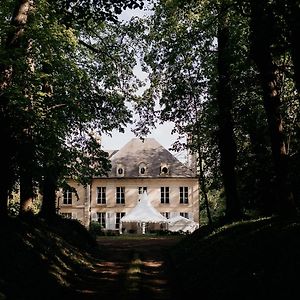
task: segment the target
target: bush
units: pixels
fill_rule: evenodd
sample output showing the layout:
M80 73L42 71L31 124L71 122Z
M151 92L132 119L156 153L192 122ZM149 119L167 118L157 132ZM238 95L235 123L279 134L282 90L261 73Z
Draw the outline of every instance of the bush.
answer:
M103 235L103 232L102 227L100 223L96 221L91 221L89 228L89 231L91 235L95 237L98 236Z

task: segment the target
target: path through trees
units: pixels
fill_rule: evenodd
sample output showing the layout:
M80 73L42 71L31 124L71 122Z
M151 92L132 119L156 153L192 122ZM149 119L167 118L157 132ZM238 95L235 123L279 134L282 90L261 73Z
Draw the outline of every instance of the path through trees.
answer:
M100 259L96 261L92 273L89 269L86 273L74 274L73 292L72 299L105 299L106 296L113 299L132 300L139 299L148 300L163 300L174 299L166 271L164 263L168 253L168 248L174 245L179 241L178 237L133 238L125 239L118 237L98 237Z

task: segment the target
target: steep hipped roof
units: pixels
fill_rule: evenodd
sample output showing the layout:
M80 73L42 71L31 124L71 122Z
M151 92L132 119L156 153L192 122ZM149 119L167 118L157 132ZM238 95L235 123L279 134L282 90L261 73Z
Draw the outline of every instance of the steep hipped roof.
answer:
M112 169L108 177L116 177L118 167L124 167L124 177L193 177L196 175L187 167L176 158L166 149L153 138L146 138L142 140L138 138L133 138L117 152L111 156ZM146 170L145 174L141 175L140 170L140 165L144 165ZM164 174L161 174L161 169L163 166L167 166L168 172Z
M167 223L168 219L161 215L151 204L148 198L148 196L146 192L144 192L139 200L137 204L128 214L121 218L121 222L124 223Z

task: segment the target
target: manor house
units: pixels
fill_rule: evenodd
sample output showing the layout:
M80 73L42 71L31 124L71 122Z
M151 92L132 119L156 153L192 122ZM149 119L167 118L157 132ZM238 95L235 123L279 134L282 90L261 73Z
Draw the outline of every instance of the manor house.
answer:
M92 179L91 183L87 186L83 186L72 181L68 183L77 190L77 196L69 190L62 191L58 198L57 206L60 214L66 217L80 220L85 226L89 226L91 221L95 221L99 222L104 230L118 230L120 226L120 219L135 207L142 193L146 191L152 206L168 219L179 215L199 223L199 190L198 179L195 173L195 168L190 168L181 162L153 138L146 138L142 140L138 138L133 138L127 144L117 151L109 151L112 168L107 177L97 177Z

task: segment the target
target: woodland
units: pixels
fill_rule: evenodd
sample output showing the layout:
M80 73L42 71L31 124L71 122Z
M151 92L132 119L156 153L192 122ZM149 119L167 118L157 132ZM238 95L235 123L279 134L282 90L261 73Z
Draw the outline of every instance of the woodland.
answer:
M55 205L57 189L67 187L66 178L72 178L84 185L94 176L105 176L110 168L108 154L101 147L101 135L111 133L114 128L120 131L129 123L133 123L136 135L142 138L157 124L168 121L175 122L174 132L187 138L185 143L180 140L173 145L173 150L190 149L197 158L197 167L200 189L201 229L184 241L169 256L176 266L175 274L183 296L199 292L217 299L226 295L238 295L241 299L247 289L249 297L277 295L286 296L297 290L297 279L300 273L298 252L299 247L300 169L300 118L299 114L300 68L300 1L276 0L36 0L0 0L0 135L1 139L0 230L1 247L0 264L0 299L23 299L53 299L71 290L60 290L66 279L75 280L80 268L91 266L91 259L85 257L87 249L95 246L87 232L78 222L58 218ZM134 17L126 22L118 17L126 10L146 11L145 17ZM144 82L133 72L137 64L148 74L148 81ZM20 194L17 208L11 204L15 193ZM45 288L50 291L48 295L44 293ZM142 88L142 95L137 92Z
M0 134L2 143L1 168L0 209L1 218L8 215L8 200L16 189L20 192L20 215L29 211L38 191L43 197L39 214L47 219L55 215L55 190L66 185L65 178L71 177L85 185L93 175L105 175L110 166L107 154L101 148L101 134L117 129L121 130L126 124L134 122L137 136L146 136L152 126L160 122L171 121L175 123L174 131L183 136L188 136L187 143L174 143L174 149L188 148L197 155L197 167L201 189L201 211L210 224L215 217L229 222L253 215L258 216L274 215L295 216L299 207L300 196L299 171L299 96L300 82L299 59L299 1L267 0L223 0L201 1L167 0L162 1L120 0L116 1L2 0L0 6ZM144 18L133 18L127 22L120 21L118 14L127 9L147 9L151 12ZM138 62L149 75L149 84L142 95L137 95L137 90L146 85L132 72ZM140 117L134 120L128 103Z

